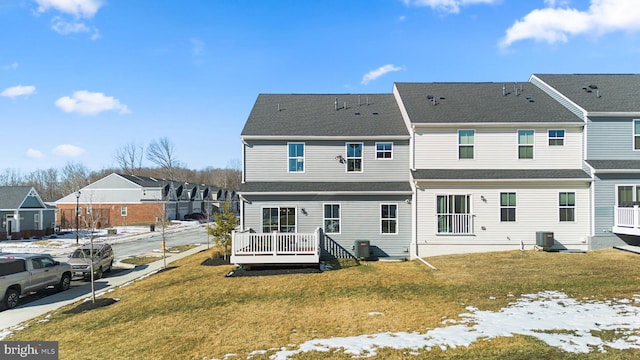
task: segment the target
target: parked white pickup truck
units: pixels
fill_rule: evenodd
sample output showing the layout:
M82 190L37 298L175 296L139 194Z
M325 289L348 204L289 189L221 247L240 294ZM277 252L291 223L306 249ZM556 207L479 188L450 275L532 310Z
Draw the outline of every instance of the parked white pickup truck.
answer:
M0 294L4 295L2 299L2 304L5 309L10 309L17 306L20 296L50 287L56 287L60 292L69 289L71 281L71 266L67 263L60 262L53 259L50 255L44 254L14 254L2 253L0 256Z

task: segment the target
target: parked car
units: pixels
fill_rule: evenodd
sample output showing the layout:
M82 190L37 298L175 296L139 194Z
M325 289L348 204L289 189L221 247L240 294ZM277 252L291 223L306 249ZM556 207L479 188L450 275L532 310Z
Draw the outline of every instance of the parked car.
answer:
M3 294L2 303L3 307L7 309L14 308L18 303L20 296L25 295L31 292L38 291L51 287L56 287L60 292L69 289L71 281L71 266L67 263L60 262L55 260L49 254L17 254L3 253L0 256L0 290Z
M69 259L69 264L71 265L73 277L81 277L88 281L91 275L91 259L93 254L93 265L94 279L100 279L105 272L111 272L114 259L114 253L112 248L109 244L101 242L93 243L93 249L91 244L82 245L73 252Z
M194 213L188 214L184 216L185 220L194 220L198 221L202 223L207 222L207 217L205 214L196 212L197 213Z

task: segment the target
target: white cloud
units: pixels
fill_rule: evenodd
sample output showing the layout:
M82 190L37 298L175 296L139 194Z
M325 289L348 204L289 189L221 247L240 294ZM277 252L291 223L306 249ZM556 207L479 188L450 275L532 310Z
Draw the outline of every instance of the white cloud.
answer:
M38 5L38 12L44 12L50 9L54 9L60 12L72 15L76 17L92 18L97 12L102 5L102 0L35 0Z
M195 38L191 38L190 40L192 52L193 55L197 56L202 55L203 51L204 53L204 48L205 44L202 40Z
M402 70L402 68L400 67L395 66L392 64L387 64L371 71L364 75L361 81L362 85L366 85L370 82L390 72L393 72Z
M564 1L550 1L545 1L550 7L533 10L522 19L515 22L506 32L505 37L498 43L501 47L505 48L518 41L529 39L551 43L567 42L569 37L586 34L596 36L618 31L627 31L634 32L640 30L640 8L635 0L590 0L589 10L583 11L568 7ZM563 7L554 7L558 5Z
M58 156L71 157L76 157L84 153L86 151L85 150L79 147L73 145L67 144L62 144L57 146L52 150L52 151L54 155Z
M90 30L84 23L78 22L69 22L65 21L58 17L54 17L52 20L52 29L57 32L64 35L74 33L89 32Z
M36 90L35 86L25 86L20 85L16 86L7 88L0 93L0 96L14 98L20 96L27 96L35 93L37 91Z
M131 112L126 105L119 103L121 102L113 97L107 96L102 93L96 92L91 92L84 90L74 92L71 97L67 96L59 98L55 103L55 105L65 112L74 112L82 114L97 114L104 111L117 111L121 114L126 114Z
M477 4L493 4L498 2L500 0L403 0L404 4L408 6L426 7L430 7L436 10L445 12L454 13L459 13L462 6L465 6Z
M28 157L37 159L43 157L43 153L40 151L36 149L29 148L26 153L26 154Z
M18 68L18 64L15 60L14 62L8 65L1 66L2 70L14 70Z

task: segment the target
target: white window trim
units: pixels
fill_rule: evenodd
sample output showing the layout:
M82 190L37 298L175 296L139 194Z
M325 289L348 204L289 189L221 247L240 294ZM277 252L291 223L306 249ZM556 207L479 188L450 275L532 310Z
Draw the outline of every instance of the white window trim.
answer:
M379 218L380 234L383 235L397 235L399 232L399 218L400 220L399 211L399 207L397 203L380 203L379 210ZM395 224L396 224L394 233L384 233L383 230L382 221L385 220L389 220L391 219L395 219ZM386 205L387 206L395 206L395 211L396 217L394 218L383 218L382 215L382 207Z
M457 134L458 154L458 160L474 160L475 158L475 137L476 133L475 129L458 129ZM473 143L471 144L461 144L460 141L460 132L462 131L471 131L473 134ZM462 146L467 146L465 147L471 146L473 150L473 153L472 158L461 158L460 155L460 147Z
M287 172L295 174L296 173L305 173L306 171L306 154L307 152L306 147L306 143L304 142L287 142L287 149L286 147L287 153ZM303 149L304 155L301 157L293 157L289 156L289 146L292 145L301 145L299 144L303 145ZM302 158L303 166L303 170L301 171L291 171L289 167L289 161L292 159L300 159L298 158Z
M623 183L619 184L615 184L615 206L617 207L619 203L619 187L632 187L632 192L633 200L631 201L635 202L640 201L637 197L637 189L640 188L640 184L628 184Z
M637 136L640 137L640 133L636 134L635 130L636 126L636 122L640 122L640 119L632 119L632 141L631 145L632 151L640 151L640 149L635 149L635 139Z
M120 212L121 212L120 216L124 217L128 216L128 210L127 206L121 206Z
M518 202L518 195L517 191L511 190L501 190L499 193L500 198L499 199L499 204L500 212L499 221L501 224L504 223L517 223L518 221L518 209L517 205L515 206L502 206L501 203L501 197L502 193L511 193L515 194L516 198L516 205ZM504 208L514 208L515 210L515 217L514 221L503 221L501 217L501 210Z
M517 137L517 149L516 158L519 160L532 160L536 158L535 153L536 153L535 149L536 133L535 129L518 129L516 133ZM533 140L532 144L520 144L520 131L532 131L533 133ZM521 146L531 146L533 150L532 153L532 158L520 158L519 155L519 150Z
M375 159L384 161L393 160L393 153L394 143L392 142L376 142L375 145ZM379 151L377 147L378 145L379 144L390 144L391 146L391 150L387 151L388 150L383 150ZM387 158L378 158L378 153L386 153L389 152L391 153L391 157Z
M364 144L363 142L348 142L346 143L345 144L345 172L348 173L364 173L364 155L365 151ZM348 152L349 144L357 144L361 145L362 149L361 156L359 157L350 157L348 156ZM348 168L349 159L360 159L361 161L361 170L359 171L349 171Z
M558 221L560 224L565 223L575 223L578 221L577 216L577 192L575 191L559 191L558 194ZM559 201L559 197L561 193L573 193L574 195L574 200L575 202L573 206L561 206ZM560 209L573 209L573 220L571 221L562 221L561 222L559 213Z
M263 213L264 209L269 208L269 209L273 208L277 208L279 213L281 208L292 208L294 209L295 219L296 220L295 225L294 232L292 233L296 233L299 231L297 230L299 221L298 210L299 210L297 206L280 205L276 205L268 206L270 205L265 205L260 207L260 230L264 229L263 219ZM282 233L279 231L281 227L280 221L280 218L278 215L278 231L275 232Z
M325 221L328 220L332 220L337 219L339 222L339 229L341 229L337 232L333 232L329 233L325 231L326 234L338 235L342 233L342 207L341 203L323 203L322 209L323 213L323 222L322 226L324 232L325 228ZM325 215L324 211L325 205L338 205L339 207L339 213L337 218L327 218Z
M566 141L566 129L547 129L547 146L552 147L560 147L565 145ZM550 131L563 131L563 135L560 139L560 137L550 137L549 134ZM551 145L550 146L549 141L553 139L555 140L562 139L562 145ZM535 141L535 132L534 134L534 143Z

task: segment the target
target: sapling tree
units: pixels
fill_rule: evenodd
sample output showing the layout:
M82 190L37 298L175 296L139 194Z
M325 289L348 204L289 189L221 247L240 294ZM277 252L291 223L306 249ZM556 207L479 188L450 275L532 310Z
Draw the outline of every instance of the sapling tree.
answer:
M216 216L213 225L208 226L208 233L213 236L214 242L217 246L222 247L224 259L229 255L232 237L232 233L236 226L236 216L232 209L231 202L223 202L221 211Z

